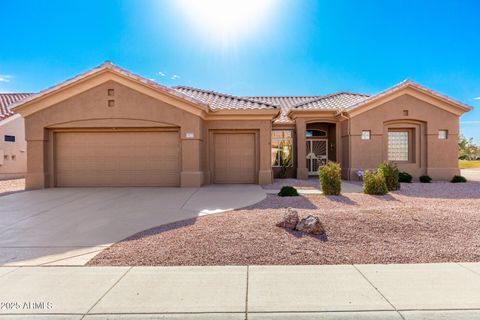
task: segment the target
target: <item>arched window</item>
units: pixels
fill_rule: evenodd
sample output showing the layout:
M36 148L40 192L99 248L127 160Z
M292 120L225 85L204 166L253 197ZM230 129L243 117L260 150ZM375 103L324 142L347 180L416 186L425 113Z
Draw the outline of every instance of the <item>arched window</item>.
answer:
M306 130L306 137L325 137L327 136L327 132L323 130L311 129L313 130Z

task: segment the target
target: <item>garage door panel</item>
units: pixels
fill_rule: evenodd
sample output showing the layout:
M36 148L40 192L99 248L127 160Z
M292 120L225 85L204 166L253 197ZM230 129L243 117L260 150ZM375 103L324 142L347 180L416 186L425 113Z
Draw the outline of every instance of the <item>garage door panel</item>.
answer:
M216 133L214 136L214 173L215 183L256 183L256 168L255 133Z
M56 170L56 186L178 186L180 182L179 151L179 138L177 132L68 132L56 134L55 162Z

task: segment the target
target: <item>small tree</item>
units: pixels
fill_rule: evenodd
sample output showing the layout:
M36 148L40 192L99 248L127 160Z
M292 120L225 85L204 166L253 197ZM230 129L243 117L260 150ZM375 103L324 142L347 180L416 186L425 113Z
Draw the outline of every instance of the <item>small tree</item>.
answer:
M480 156L480 146L476 145L473 141L473 138L468 139L462 135L460 135L458 144L459 154L460 155L458 155L460 159L473 160L478 159L476 158Z
M320 185L322 192L326 195L340 195L341 191L341 168L339 164L333 162L329 162L324 166L319 169L319 173Z

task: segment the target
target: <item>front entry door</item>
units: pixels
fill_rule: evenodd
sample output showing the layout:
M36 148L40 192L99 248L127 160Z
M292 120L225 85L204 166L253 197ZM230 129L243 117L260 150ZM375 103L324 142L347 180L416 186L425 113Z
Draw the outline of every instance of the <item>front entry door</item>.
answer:
M309 175L317 175L319 167L323 166L327 163L328 159L328 139L310 139L306 141L306 155L307 167Z

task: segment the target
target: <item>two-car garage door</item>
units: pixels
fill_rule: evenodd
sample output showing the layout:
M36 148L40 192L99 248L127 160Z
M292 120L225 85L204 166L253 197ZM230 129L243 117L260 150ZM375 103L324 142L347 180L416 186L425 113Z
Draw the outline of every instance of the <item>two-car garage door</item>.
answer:
M56 132L55 137L55 175L56 185L61 187L70 186L180 186L180 147L178 131L122 131L120 132Z

